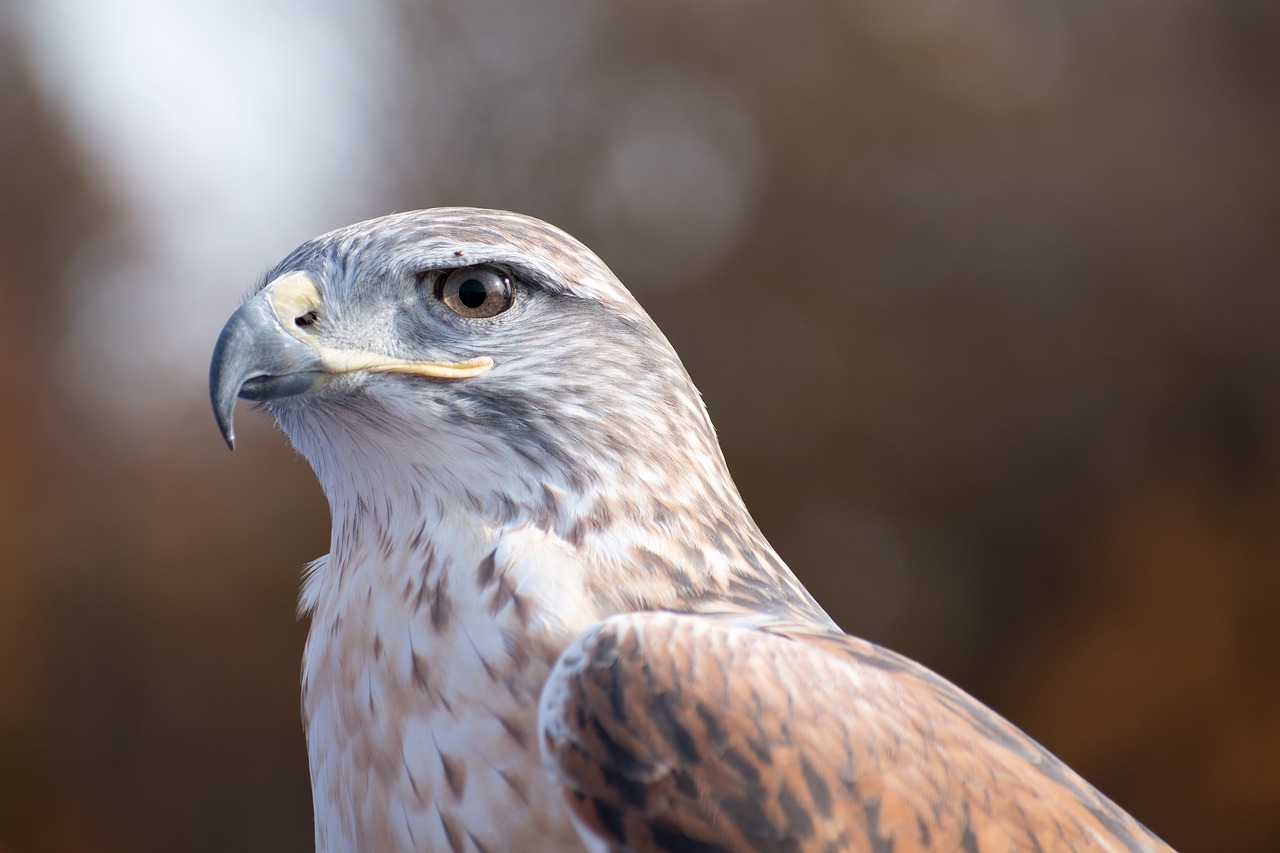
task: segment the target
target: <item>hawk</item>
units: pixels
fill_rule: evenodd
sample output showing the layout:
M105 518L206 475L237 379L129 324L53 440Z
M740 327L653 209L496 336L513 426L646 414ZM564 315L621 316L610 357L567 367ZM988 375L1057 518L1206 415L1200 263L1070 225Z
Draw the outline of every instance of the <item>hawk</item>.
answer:
M702 400L669 342L602 261L575 239L542 221L510 212L446 208L398 214L342 228L304 244L277 265L227 323L215 345L210 382L214 413L229 446L235 398L263 401L319 478L333 513L331 551L307 568L299 606L312 617L301 684L319 850L658 851L1169 850L1159 839L1018 729L939 676L885 649L843 633L773 551L749 514L729 474Z

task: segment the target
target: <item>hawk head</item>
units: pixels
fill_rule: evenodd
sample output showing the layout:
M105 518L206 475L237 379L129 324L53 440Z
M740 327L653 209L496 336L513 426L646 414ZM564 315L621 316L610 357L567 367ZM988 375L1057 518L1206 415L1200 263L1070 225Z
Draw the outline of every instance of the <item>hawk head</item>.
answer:
M210 381L215 414L227 444L234 443L232 412L236 397L265 402L293 443L315 468L338 520L356 503L377 504L404 497L460 502L486 513L552 512L554 526L597 512L643 519L678 518L688 507L705 520L727 513L744 515L699 395L668 341L602 261L574 238L536 219L503 211L445 208L393 215L343 228L304 244L277 265L225 327L215 348Z

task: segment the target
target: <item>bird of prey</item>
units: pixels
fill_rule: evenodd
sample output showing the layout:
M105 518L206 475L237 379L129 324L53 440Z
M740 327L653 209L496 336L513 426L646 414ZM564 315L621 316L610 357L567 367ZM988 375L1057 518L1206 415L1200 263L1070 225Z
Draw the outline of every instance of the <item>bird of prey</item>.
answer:
M236 397L263 402L319 477L332 511L331 551L307 568L300 607L312 617L301 683L314 798L316 845L322 851L848 851L1169 850L1163 842L1018 729L939 676L885 649L843 633L771 549L731 480L701 398L668 341L602 261L574 238L539 220L509 212L444 208L398 214L346 227L305 243L277 265L226 324L216 345L210 379L215 416L229 445Z

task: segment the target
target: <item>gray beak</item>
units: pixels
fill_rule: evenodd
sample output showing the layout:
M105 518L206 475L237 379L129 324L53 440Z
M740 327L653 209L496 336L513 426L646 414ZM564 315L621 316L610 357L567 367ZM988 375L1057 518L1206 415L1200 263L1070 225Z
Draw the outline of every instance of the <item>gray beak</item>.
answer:
M274 309L265 290L248 301L233 314L221 332L214 349L210 372L210 393L213 410L221 433L229 448L234 449L233 411L236 398L263 401L305 393L322 383L328 375L319 353L311 346L288 331Z

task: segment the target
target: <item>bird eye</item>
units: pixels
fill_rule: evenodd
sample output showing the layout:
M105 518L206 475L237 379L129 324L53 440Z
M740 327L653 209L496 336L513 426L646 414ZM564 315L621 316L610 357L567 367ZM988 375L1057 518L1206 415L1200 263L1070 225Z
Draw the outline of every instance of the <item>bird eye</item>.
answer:
M437 280L435 291L436 298L459 316L467 318L487 318L495 316L511 307L513 300L513 291L509 276L500 270L485 266L456 269Z

